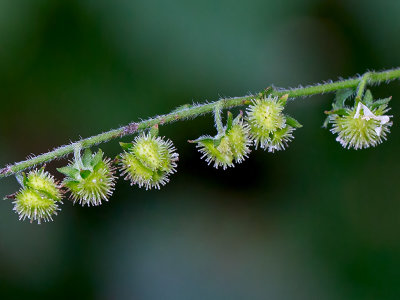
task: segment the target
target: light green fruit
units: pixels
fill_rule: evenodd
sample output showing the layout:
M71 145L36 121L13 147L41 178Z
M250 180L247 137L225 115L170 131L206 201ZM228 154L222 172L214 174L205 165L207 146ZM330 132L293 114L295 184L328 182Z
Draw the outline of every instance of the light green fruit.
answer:
M229 120L227 125L224 129L224 133L220 134L215 137L204 136L194 141L198 144L199 151L203 154L202 158L204 158L209 165L212 164L216 168L222 167L224 170L228 167L234 167L234 162L241 163L247 156L250 152L249 147L251 143L248 127L243 125L241 114L232 123L231 119ZM227 115L231 118L231 115Z
M63 182L64 186L70 191L73 202L78 203L83 206L97 206L102 204L102 201L107 201L113 193L115 184L114 168L112 166L109 158L103 158L103 153L100 149L96 154L92 154L87 148L81 162L75 160L68 166L57 170L66 175L66 177Z
M27 217L32 222L37 221L39 225L42 221L50 221L57 212L59 210L58 203L62 203L62 192L54 178L47 172L42 169L29 172L28 175L23 174L23 178L22 182L23 188L17 193L13 202L14 206L13 210L19 215L19 219L25 220Z
M160 137L156 137L151 134L141 134L134 139L133 143L123 145L125 152L119 156L119 162L121 170L121 175L131 182L131 185L137 185L140 187L145 187L146 189L159 188L169 182L169 175L175 172L179 155L175 152L176 150L170 140L165 140Z
M345 109L346 113L340 116L336 114L330 116L330 123L332 123L332 127L331 132L338 135L336 139L343 147L348 149L352 148L356 150L366 148L373 147L381 143L386 139L387 135L390 131L390 127L393 123L388 121L390 116L384 115L388 110L386 105L382 105L371 111L367 108L365 109L369 112L366 116L364 111L359 108L357 114L357 106L352 109L347 108ZM359 107L366 107L362 103ZM383 122L385 118L387 121Z
M251 138L254 142L256 149L260 144L261 148L265 148L265 146L271 139L271 134L277 130L285 127L286 119L283 113L284 106L280 100L276 97L268 97L266 98L253 100L253 102L247 109L247 120L249 125L249 129Z
M57 211L61 209L59 209L56 201L44 193L29 188L25 188L20 190L17 194L14 202L14 206L13 210L19 215L19 219L25 220L27 218L32 221L30 222L37 221L39 225L42 221L53 221L52 216L57 215Z

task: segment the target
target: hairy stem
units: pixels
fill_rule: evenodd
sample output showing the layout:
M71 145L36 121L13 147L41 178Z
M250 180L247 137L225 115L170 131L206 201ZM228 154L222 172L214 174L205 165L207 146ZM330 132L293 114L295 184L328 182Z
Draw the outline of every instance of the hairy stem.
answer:
M219 110L251 104L251 100L260 97L260 94L231 98L225 98L214 102L197 105L186 105L167 114L158 116L147 120L136 123L132 123L117 129L112 130L81 140L71 144L62 146L51 151L26 160L9 165L0 170L0 178L16 174L24 170L65 156L73 152L78 147L83 149L121 137L134 134L140 131L150 128L155 125L162 125L180 120L191 119L207 113L212 113L215 109ZM357 96L361 96L367 84L379 84L400 78L400 68L378 72L369 72L364 75L349 79L326 83L319 84L291 89L273 89L270 94L274 96L280 96L288 94L290 98L295 98L327 93L334 92L338 90L350 88L358 88Z
M78 169L82 170L83 169L83 165L81 157L81 151L82 147L81 147L80 143L75 143L74 152L74 157L75 165Z
M214 116L216 128L218 132L218 134L221 134L223 131L222 116L223 102L218 102L216 106L214 108Z
M363 96L364 92L364 91L369 81L369 80L371 73L367 72L362 76L360 81L358 85L356 97L355 99L357 105L361 100Z

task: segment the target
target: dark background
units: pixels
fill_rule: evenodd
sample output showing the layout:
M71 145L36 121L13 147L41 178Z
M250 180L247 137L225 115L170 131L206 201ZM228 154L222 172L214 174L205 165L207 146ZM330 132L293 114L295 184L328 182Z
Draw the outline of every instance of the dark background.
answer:
M330 132L321 128L325 109L329 109L333 95L315 96L290 103L287 110L304 125L287 151L273 154L258 150L240 166L224 171L208 167L194 147L186 142L203 134L214 134L212 118L207 116L162 127L160 133L172 139L180 153L178 172L161 191L143 191L119 179L114 197L100 207L83 208L66 201L54 222L40 225L19 221L10 201L0 201L0 299L330 299L400 299L400 234L399 143L400 87L397 82L373 88L374 95L381 98L392 95L393 128L388 141L374 149L358 151L343 150ZM221 96L239 96L260 91L271 84L287 87L352 76L370 69L380 70L400 66L400 0L267 1L263 0L229 1L143 0L139 1L69 0L60 1L0 0L0 166L24 159L27 155L43 153L54 147L144 118L163 113L183 104L217 99ZM13 177L0 181L0 197L14 192L19 188ZM100 146L111 158L119 153L118 140ZM65 160L48 164L49 171L64 164Z

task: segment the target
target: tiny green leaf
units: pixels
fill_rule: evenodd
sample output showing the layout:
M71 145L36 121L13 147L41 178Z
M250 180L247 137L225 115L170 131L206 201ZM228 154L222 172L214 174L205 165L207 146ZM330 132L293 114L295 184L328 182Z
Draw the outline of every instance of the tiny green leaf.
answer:
M340 108L340 109L331 110L329 111L325 111L325 114L330 115L336 114L337 115L341 116L348 115L348 111L344 108Z
M224 137L224 135L218 138L214 138L213 141L214 146L217 147L219 146L221 142Z
M87 170L82 170L80 173L81 177L84 179L88 177L91 173L91 171Z
M228 110L227 117L227 123L225 133L227 133L231 130L233 121L233 116L231 112L229 111Z
M322 128L326 128L324 129L328 128L330 118L328 117L330 116L326 117L323 123Z
M89 167L92 156L92 152L88 147L87 150L86 148L82 157L82 162L84 167Z
M20 173L22 174L22 182L25 187L28 182L28 179L26 173L24 172Z
M354 90L352 89L345 89L341 90L336 91L336 95L333 103L332 106L334 110L342 108L345 106L345 102L348 98L354 94Z
M365 93L363 100L364 104L369 107L372 105L373 101L373 97L371 91L368 89Z
M279 101L279 104L280 102L282 106L285 106L289 97L289 94L284 94L286 95L281 96L278 101Z
M286 115L285 118L286 116L286 124L294 128L301 128L302 126L297 120L291 117Z
M121 142L119 143L123 150L128 151L133 147L133 143L127 143Z
M370 105L370 108L373 109L374 109L380 106L385 105L386 105L391 101L392 97L387 97L389 98L379 99L377 100Z
M243 111L240 111L240 112L233 121L233 125L239 124L239 123L243 117Z
M69 178L66 178L63 182L64 186L68 187L73 186L74 186L78 185L80 181L78 180L73 179Z
M192 143L213 143L213 141L214 141L212 137L208 136L202 136L197 139L195 140L190 140L187 142Z
M71 178L73 178L75 179L79 177L79 170L76 169L72 167L67 166L65 167L57 168L57 171Z
M92 159L89 166L94 167L102 161L103 155L103 151L100 149L99 149L95 156Z
M340 109L338 109L334 111L334 113L340 116L344 116L349 114L348 113L346 109L342 108Z

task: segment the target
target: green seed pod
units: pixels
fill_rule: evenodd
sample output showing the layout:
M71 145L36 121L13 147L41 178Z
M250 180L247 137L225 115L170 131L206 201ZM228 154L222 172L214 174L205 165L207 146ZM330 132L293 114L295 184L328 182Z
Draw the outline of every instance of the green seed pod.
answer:
M202 159L204 158L209 165L212 163L215 168L222 167L224 170L228 167L234 167L234 162L241 163L246 158L250 152L249 147L251 143L249 136L249 130L248 126L244 126L241 114L236 117L235 120L232 120L232 115L229 111L227 125L223 128L223 132L214 137L208 136L204 136L189 142L197 143L197 148L199 148L199 152L203 154Z
M333 114L329 116L332 127L331 132L338 135L336 139L344 148L362 149L376 146L386 140L387 135L390 131L389 127L393 125L389 118L392 116L385 115L388 109L386 104L380 105L375 108L373 102L370 103L370 107L360 102L358 102L357 106L352 109L345 108L343 114Z
M249 130L251 138L253 141L256 149L260 146L261 148L270 152L285 150L289 142L294 138L292 133L296 129L303 126L298 121L293 118L283 114L284 107L288 98L287 94L279 98L269 96L259 100L254 100L247 110L247 117Z
M71 192L71 197L74 203L78 202L82 206L88 205L97 206L102 204L102 201L108 201L109 197L113 194L116 178L114 175L114 169L109 158L103 158L103 152L99 149L96 154L92 154L91 149L86 149L82 158L78 157L73 160L70 165L57 170L67 176L62 183Z
M42 169L32 171L26 176L23 172L22 189L15 195L15 199L13 202L14 206L13 210L19 215L19 219L25 220L27 217L32 222L37 221L39 225L42 221L52 221L53 215L57 215L57 211L59 211L58 203L62 203L62 197L63 193L55 179L47 172Z
M173 144L170 140L165 140L160 137L156 137L153 133L137 135L132 143L120 143L122 148L125 150L118 158L119 163L121 170L121 174L125 179L130 181L132 185L136 184L140 187L145 187L147 190L153 188L160 189L160 185L165 185L169 180L169 175L174 173L176 171L177 163L179 156Z
M261 99L253 100L252 104L247 108L247 119L249 126L251 139L253 140L256 148L260 145L260 147L265 149L271 140L271 134L280 129L284 128L286 123L286 119L283 113L284 105L286 102L287 96L281 98L268 96Z

